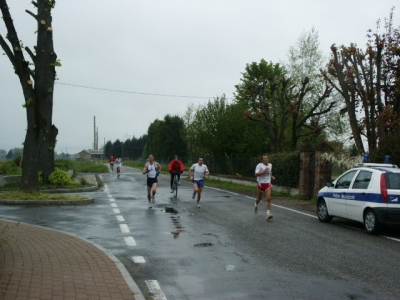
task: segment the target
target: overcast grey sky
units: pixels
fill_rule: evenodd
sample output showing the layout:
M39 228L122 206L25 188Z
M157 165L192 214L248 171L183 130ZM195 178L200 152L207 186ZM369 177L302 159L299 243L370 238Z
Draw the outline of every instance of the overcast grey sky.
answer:
M303 31L308 31L314 26L319 33L321 48L327 56L332 43L349 45L352 41L363 47L367 41L366 34L367 29L376 29L376 20L387 18L391 9L399 0L335 0L331 1L311 0L274 0L161 0L157 1L115 0L57 0L53 15L53 26L55 50L62 64L62 68L57 68L58 80L55 88L53 121L59 130L57 152L75 153L93 147L93 117L96 116L100 146L106 141L119 139L123 141L134 136L139 137L147 132L148 127L156 118L163 119L166 114L183 114L190 103L198 105L223 94L232 97L246 64L263 59L276 63L286 61L289 47L294 45ZM18 78L13 72L11 64L6 56L0 55L0 149L8 150L15 147L21 147L25 137L26 119L25 110L21 107L24 101ZM36 23L26 12L25 8L35 12L30 0L7 0L20 38L32 50L35 43ZM203 98L163 97L138 93L190 96ZM399 27L400 13L394 12L394 26ZM0 24L0 34L4 37L7 31L1 19ZM123 91L119 92L77 87L72 85Z

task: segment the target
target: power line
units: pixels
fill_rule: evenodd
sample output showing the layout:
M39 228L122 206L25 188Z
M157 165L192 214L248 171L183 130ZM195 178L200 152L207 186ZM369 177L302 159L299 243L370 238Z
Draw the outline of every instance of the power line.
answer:
M136 94L150 96L172 97L189 98L203 99L207 99L214 98L214 97L191 96L181 95L173 95L163 94L147 93L131 91L117 90L113 89L103 88L93 87L80 85L72 84L67 83L55 82L56 84L70 86L88 89L99 90L107 91L111 92L115 92L132 94ZM233 99L231 98L225 98L228 99Z

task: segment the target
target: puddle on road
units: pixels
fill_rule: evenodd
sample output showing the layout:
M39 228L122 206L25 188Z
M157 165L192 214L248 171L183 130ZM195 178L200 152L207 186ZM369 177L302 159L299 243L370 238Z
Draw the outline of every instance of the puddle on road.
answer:
M215 245L212 243L201 243L197 244L194 244L193 247L209 247Z
M176 215L179 213L175 208L171 207L164 207L164 212L167 213L171 213L175 215L171 216L171 220L174 226L175 230L174 230L170 232L172 235L174 239L176 239L181 235L187 233L187 232L181 224L180 220L180 216Z

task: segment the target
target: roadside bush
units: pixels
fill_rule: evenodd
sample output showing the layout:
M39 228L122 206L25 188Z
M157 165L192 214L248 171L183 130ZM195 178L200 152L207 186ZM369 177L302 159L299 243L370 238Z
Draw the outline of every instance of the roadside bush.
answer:
M71 184L73 183L68 174L68 173L58 168L55 168L55 170L49 177L49 181L51 184L59 186Z
M13 175L22 175L22 168L20 168L15 165L15 161L5 161L0 163L0 174L2 174L6 176Z
M300 172L300 153L296 151L295 152L274 154L269 155L269 161L273 166L272 170L273 176L277 179L272 183L281 186L296 188L299 186Z
M14 166L19 167L23 166L21 165L22 161L22 158L23 157L19 156L15 158L14 161Z
M72 177L75 177L77 173L76 168L74 161L67 159L58 159L60 160L55 160L55 168L58 168L62 170L67 172L71 170L73 171Z

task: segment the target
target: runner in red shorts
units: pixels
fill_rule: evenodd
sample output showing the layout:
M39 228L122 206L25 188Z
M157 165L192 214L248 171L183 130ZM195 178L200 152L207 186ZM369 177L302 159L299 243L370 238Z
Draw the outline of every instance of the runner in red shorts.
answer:
M268 220L273 218L273 215L271 213L271 200L272 196L271 194L272 190L272 186L271 179L275 181L275 177L272 174L272 164L270 164L268 159L268 155L263 155L262 159L262 163L259 163L256 167L255 171L255 175L257 178L257 197L254 208L254 213L257 214L258 209L258 205L262 198L263 193L265 193L267 202L266 207L267 210L266 215L266 219Z

